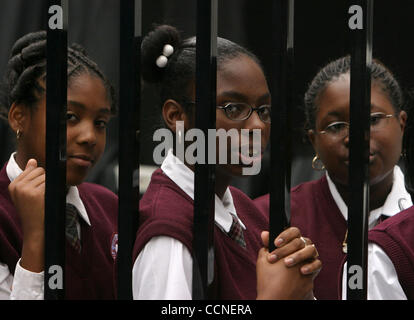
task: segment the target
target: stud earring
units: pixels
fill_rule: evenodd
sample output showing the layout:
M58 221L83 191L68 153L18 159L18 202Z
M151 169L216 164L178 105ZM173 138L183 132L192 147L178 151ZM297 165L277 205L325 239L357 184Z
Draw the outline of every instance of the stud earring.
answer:
M17 129L16 133L16 137L18 141L20 139L22 135L22 131L19 129Z

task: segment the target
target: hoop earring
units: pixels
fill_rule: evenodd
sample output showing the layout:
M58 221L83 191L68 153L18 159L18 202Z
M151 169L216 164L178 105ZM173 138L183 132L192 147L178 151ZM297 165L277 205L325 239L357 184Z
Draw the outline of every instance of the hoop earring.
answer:
M315 155L315 156L312 161L312 168L317 171L321 171L325 170L325 168L321 160L320 160L318 155ZM319 161L320 161L322 165L322 166L319 167L315 164Z
M19 130L21 129L17 129L16 133L16 137L18 141L20 139L22 135L22 131Z

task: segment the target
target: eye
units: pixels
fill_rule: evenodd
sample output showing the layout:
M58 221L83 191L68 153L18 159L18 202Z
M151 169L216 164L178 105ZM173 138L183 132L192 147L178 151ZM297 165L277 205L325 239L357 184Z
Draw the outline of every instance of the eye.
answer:
M77 116L73 113L69 113L69 111L66 115L67 121L71 121L72 122L77 120Z
M107 128L108 122L104 120L97 120L95 123L98 128L103 129Z
M325 131L332 133L336 133L340 132L345 129L347 128L348 124L344 122L335 122L330 124L326 127Z
M371 126L374 126L378 124L385 116L385 114L381 113L373 113L375 114L371 114L370 118L370 122Z
M259 110L260 110L261 114L264 116L269 116L270 118L271 113L271 109L270 105L264 105L262 106L261 106Z
M241 103L229 103L228 105L227 103L225 110L228 117L236 120L244 118L248 114L249 110L249 106L245 104Z
M242 113L243 107L243 105L234 103L230 104L228 104L226 108L227 113L232 115L236 115Z

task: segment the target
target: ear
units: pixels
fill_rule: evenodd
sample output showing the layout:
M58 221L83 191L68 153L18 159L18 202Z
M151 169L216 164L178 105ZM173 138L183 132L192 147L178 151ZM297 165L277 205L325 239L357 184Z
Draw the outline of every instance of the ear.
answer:
M312 145L315 151L316 151L315 138L315 131L311 129L310 128L307 132L308 138Z
M407 118L408 117L406 112L404 111L400 111L398 120L399 118L400 127L402 131L403 133L404 131L406 126Z
M28 109L22 104L13 103L9 111L8 116L8 120L9 124L12 129L12 130L16 132L18 130L22 131L25 127L26 122L28 117Z
M172 99L167 99L164 103L162 110L162 114L164 121L169 129L173 131L174 133L176 130L176 122L179 121L184 121L184 128L187 129L189 128L189 120L181 104L176 101Z

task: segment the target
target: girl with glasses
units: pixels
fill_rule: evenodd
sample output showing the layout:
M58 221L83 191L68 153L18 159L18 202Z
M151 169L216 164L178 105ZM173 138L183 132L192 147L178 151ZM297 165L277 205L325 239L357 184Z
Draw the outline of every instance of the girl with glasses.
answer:
M319 180L307 182L293 188L291 192L291 225L296 226L317 245L324 267L315 281L315 298L320 299L341 299L341 288L345 293L346 285L342 282L343 266L347 251L347 204L349 200L350 192L348 185L349 149L350 57L346 56L330 63L321 69L311 82L304 98L307 127L307 133L315 151L312 167L317 170L326 170L326 174ZM370 199L369 230L384 220L413 205L412 200L405 187L403 172L397 164L401 157L403 136L407 118L406 112L401 110L403 103L403 94L397 81L390 71L380 62L374 59L371 72L371 103L369 171L370 185ZM389 283L382 283L383 265L390 265L390 260L373 244L369 244L368 276L368 299L400 298L405 296L394 270L388 270L385 277L389 279ZM266 211L268 207L268 195L257 199L256 203Z
M297 299L312 298L313 279L321 266L320 260L314 258L317 254L315 247L308 245L309 241L303 241L297 228L286 229L276 240L278 246L275 255L268 255L263 247L268 244L268 233L260 234L268 228L267 214L262 214L245 194L230 185L231 177L242 175L244 164L215 164L215 216L214 235L215 251L214 296L218 299ZM192 250L193 228L194 166L179 158L175 149L168 154L161 166L152 176L150 184L140 203L140 213L141 221L134 248L133 287L134 299L192 299ZM182 41L179 33L173 26L161 25L144 37L142 45L142 64L143 78L146 82L155 84L160 90L160 111L165 125L175 136L179 121L184 121L183 132L178 131L179 139L195 125L195 78L196 46L195 37ZM249 139L252 140L251 130L260 130L261 146L265 147L269 138L270 125L268 119L270 96L265 76L259 61L253 54L233 42L219 38L217 46L217 92L216 129L249 131ZM293 261L282 259L287 256L292 257ZM216 152L229 152L229 149ZM259 155L255 161L260 161Z

